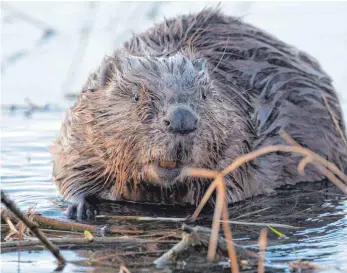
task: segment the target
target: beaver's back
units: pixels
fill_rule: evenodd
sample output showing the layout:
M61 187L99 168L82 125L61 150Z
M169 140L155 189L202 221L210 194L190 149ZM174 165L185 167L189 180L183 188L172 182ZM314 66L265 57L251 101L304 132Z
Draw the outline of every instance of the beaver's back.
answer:
M207 59L213 72L213 76L228 84L236 84L243 89L251 92L258 97L274 104L279 95L274 96L282 90L296 89L301 86L292 82L298 82L300 77L306 81L306 86L317 86L324 92L320 95L326 95L331 99L337 96L331 85L331 80L313 57L283 42L259 29L230 16L226 16L215 9L206 9L197 14L182 16L169 20L152 28L141 34L135 36L123 45L128 52L135 55L150 54L154 56L169 56L181 51ZM336 114L340 115L340 109L335 107ZM302 91L296 95L307 94ZM344 122L339 125L344 128Z

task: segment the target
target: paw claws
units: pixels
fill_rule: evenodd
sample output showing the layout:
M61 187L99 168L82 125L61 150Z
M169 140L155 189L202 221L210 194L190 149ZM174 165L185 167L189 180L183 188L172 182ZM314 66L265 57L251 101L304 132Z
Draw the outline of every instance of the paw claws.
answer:
M66 210L67 218L72 219L76 218L78 220L76 221L81 221L84 219L92 220L99 212L98 208L94 205L87 202L87 201L84 200L77 203L70 205Z

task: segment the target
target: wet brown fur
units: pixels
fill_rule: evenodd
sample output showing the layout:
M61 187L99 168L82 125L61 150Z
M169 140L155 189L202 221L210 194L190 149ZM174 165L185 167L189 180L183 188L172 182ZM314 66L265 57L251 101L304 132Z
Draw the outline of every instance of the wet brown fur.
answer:
M209 181L181 176L175 183L161 185L147 180L153 175L145 166L153 160L176 160L178 156L186 166L209 168L222 170L240 155L265 146L284 143L278 133L283 129L302 145L323 156L345 171L347 158L346 149L322 100L325 95L344 133L345 127L340 105L331 80L315 59L303 52L252 26L232 17L224 15L217 9L205 9L199 13L177 17L157 25L141 34L135 35L110 57L106 57L97 71L91 75L84 86L76 104L69 110L58 137L52 147L54 162L54 181L64 198L75 203L89 196L107 199L170 204L198 204ZM308 165L305 176L300 176L297 171L298 157L282 153L272 153L256 159L227 178L229 203L271 191L280 186L305 181L322 180L322 176ZM198 131L191 136L171 136L163 129L161 121L168 106L181 100L192 107L200 119ZM201 92L206 92L206 100L201 99ZM206 69L200 60L206 60Z

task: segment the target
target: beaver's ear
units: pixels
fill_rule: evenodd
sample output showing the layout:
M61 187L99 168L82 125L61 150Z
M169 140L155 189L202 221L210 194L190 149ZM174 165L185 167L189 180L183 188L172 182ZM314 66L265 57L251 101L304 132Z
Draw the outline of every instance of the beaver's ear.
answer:
M99 75L99 83L100 87L104 88L104 87L108 86L110 82L111 82L115 75L115 69L116 71L114 59L110 58L108 58L104 60L102 66L101 64Z
M193 66L194 68L197 72L202 74L206 72L206 60L202 59L197 59L193 61Z

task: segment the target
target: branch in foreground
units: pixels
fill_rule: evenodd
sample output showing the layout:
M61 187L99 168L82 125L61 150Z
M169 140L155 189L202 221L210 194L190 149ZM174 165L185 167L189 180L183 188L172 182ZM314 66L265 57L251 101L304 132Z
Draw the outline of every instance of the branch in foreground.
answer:
M172 247L172 248L157 259L153 262L158 266L163 266L171 263L174 258L188 250L191 246L200 245L208 246L210 241L211 229L205 227L199 226L192 227L184 224L182 226L183 233L182 240ZM251 258L254 262L251 264L255 265L257 264L258 256L255 252L248 250L241 246L231 242L232 245L237 249L240 259L249 260ZM218 235L216 241L217 242L216 246L223 254L228 254L228 247L229 241Z
M64 231L74 231L83 232L87 230L91 232L96 233L98 232L98 226L84 224L73 222L69 222L61 221L39 215L34 214L32 219L37 223L38 223L41 228L46 228ZM144 232L141 230L134 230L120 229L111 227L108 231L112 234L116 233L125 234L140 234ZM11 219L11 220L15 220L15 217L12 212L5 209L1 208L0 207L0 211L2 215L5 215Z
M141 239L128 237L94 237L92 242L87 237L79 238L57 238L51 239L51 242L58 246L60 246L63 248L67 246L71 247L73 245L83 246L87 245L90 247L94 247L100 245L120 244L124 243L128 244L131 243L135 244L158 243L164 244L171 243L175 243L178 241L172 240L167 240L157 241L154 239ZM41 246L40 244L40 240L35 239L28 241L21 241L21 247L30 250L37 249ZM7 242L1 242L1 249L2 253L13 251L12 247L17 247L18 243L17 241L11 241Z
M19 210L12 200L9 199L1 189L1 200L11 212L12 212L31 230L42 243L56 258L57 259L60 266L64 266L66 261L65 261L64 257L60 254L59 248L47 239L43 232L38 228L38 224L32 221L25 215Z

